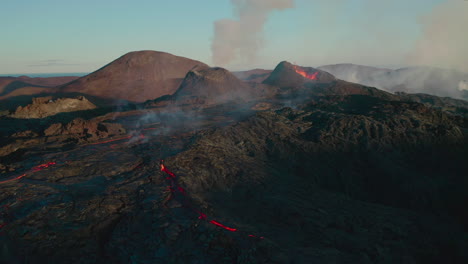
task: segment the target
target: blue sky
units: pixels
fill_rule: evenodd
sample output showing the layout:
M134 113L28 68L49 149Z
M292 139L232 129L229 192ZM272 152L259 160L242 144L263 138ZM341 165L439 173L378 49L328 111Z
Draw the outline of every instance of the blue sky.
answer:
M229 0L132 0L97 1L93 0L3 0L0 8L0 32L2 36L0 54L0 74L17 73L80 72L93 71L128 52L136 50L153 50L164 51L177 55L199 60L212 65L210 44L213 37L213 22L220 19L233 18L233 10ZM258 67L272 68L283 59L309 66L346 62L361 64L387 66L391 65L400 66L405 65L407 57L422 34L421 18L445 0L394 0L390 1L372 0L295 0L295 8L272 12L265 26L264 35L265 42L254 65L231 64L224 67L235 70Z

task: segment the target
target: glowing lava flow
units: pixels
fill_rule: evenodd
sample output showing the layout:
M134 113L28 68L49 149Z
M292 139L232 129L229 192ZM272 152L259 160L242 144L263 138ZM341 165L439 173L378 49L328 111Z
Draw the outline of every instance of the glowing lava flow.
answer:
M176 191L177 192L185 196L186 195L186 191L180 186L178 184L176 180L176 175L165 167L162 160L161 159L160 168L161 171L166 173L170 177L166 177L166 180L170 180L172 186L168 189L172 192L173 195ZM217 221L208 219L207 215L193 208L189 208L199 214L198 219L201 219L206 221L212 224L231 232L237 232L240 230L233 228L229 227ZM248 237L264 239L264 237L258 237L254 235L249 234Z
M228 227L214 220L212 220L208 222L211 223L215 225L223 228L229 231L233 232L237 232L237 229Z
M2 184L14 181L19 180L27 175L25 174L21 174L23 175L17 176L17 177L2 181L0 181L0 184Z
M56 165L56 162L47 162L49 163L42 164L32 168L33 172L37 172L42 170L51 166Z
M31 171L33 173L38 172L49 167L58 164L55 162L46 162L48 163L38 165L32 168ZM28 175L26 173L7 180L1 181L0 180L0 185L3 184L19 180ZM7 205L3 205L3 208L5 208L5 212L0 212L0 213L5 214L9 213L8 212L9 206ZM7 223L1 223L0 225L0 229L1 229L7 225Z
M301 69L298 66L294 66L294 68L296 72L297 73L302 76L308 79L313 80L317 80L318 71L313 73L314 74L310 74L305 71Z
M38 172L44 169L49 168L49 167L58 164L55 162L49 162L44 164L38 165L36 166L31 169L32 173ZM0 184L3 184L14 181L19 180L27 176L26 172L25 174L20 175L16 177L2 181L0 181Z

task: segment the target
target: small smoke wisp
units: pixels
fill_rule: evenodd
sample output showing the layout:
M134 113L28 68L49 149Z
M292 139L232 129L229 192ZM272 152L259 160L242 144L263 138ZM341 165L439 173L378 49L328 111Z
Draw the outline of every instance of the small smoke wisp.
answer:
M466 81L460 81L458 86L458 90L461 91L468 91L468 82Z
M275 10L282 10L294 7L294 0L230 0L235 10L236 20L228 19L219 20L214 23L214 36L211 47L212 51L213 61L215 65L226 65L234 61L239 58L244 63L254 63L258 52L263 45L263 39L262 34L264 26L270 13Z

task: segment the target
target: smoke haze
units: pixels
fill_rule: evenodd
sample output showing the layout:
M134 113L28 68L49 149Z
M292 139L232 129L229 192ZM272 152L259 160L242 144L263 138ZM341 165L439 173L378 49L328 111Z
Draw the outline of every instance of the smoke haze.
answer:
M455 69L468 72L468 35L466 32L468 25L468 2L461 0L448 0L433 9L432 12L422 18L422 36L417 42L415 48L409 57L409 63L419 65L428 65Z
M282 10L294 7L294 0L231 0L237 20L227 19L219 20L214 23L214 38L211 46L213 62L216 65L225 65L239 59L244 63L250 64L254 62L258 52L264 44L262 33L269 14L275 10Z

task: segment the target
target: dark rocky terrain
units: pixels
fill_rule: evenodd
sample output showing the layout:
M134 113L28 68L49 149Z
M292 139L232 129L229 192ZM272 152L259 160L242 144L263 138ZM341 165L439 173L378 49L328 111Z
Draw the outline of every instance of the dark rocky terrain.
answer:
M422 103L435 108L457 115L462 115L468 118L468 101L460 99L456 99L448 97L440 97L427 94L398 92L396 94L403 100Z
M263 82L244 82L225 69L202 66L188 70L172 93L142 104L58 114L39 119L0 118L0 259L6 263L468 263L468 233L467 192L468 122L462 110L449 107L447 99L435 97L429 99L420 95L392 94L375 88L340 80L321 70L281 62Z

